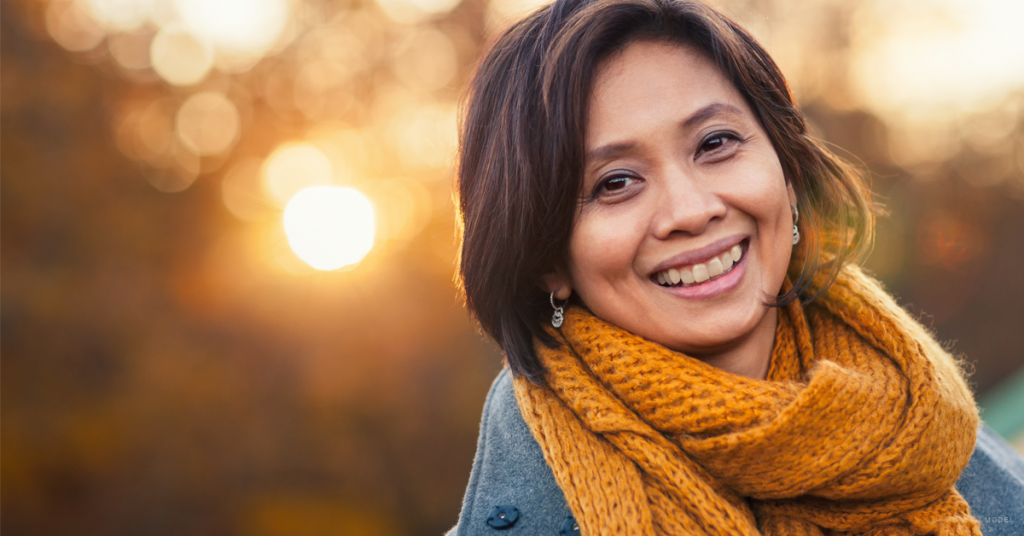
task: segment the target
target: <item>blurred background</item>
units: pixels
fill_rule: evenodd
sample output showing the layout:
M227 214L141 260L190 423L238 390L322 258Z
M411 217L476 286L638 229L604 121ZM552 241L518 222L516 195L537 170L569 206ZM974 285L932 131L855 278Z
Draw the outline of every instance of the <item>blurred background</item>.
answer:
M483 399L502 357L468 318L455 285L456 236L451 192L459 99L482 51L509 23L537 5L512 0L6 0L0 3L0 170L2 301L2 459L0 528L6 536L38 534L314 536L440 534L455 523L471 465ZM753 31L780 63L818 135L870 172L877 198L889 208L868 266L909 310L968 362L986 421L1024 451L1024 80L1024 4L1013 0L733 0L715 4Z

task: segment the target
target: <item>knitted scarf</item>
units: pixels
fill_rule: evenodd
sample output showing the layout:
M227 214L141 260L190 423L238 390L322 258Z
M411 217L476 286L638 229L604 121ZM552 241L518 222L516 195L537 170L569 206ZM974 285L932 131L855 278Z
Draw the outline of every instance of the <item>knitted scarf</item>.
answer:
M978 420L976 406L953 358L876 283L854 267L847 267L824 295L805 309L798 302L779 309L776 337L767 379L756 380L729 373L609 325L581 308L571 308L556 336L563 345L555 350L537 343L537 354L545 369L546 387L519 378L513 382L520 409L585 535L821 535L825 534L918 535L980 535L979 524L953 486L973 451Z

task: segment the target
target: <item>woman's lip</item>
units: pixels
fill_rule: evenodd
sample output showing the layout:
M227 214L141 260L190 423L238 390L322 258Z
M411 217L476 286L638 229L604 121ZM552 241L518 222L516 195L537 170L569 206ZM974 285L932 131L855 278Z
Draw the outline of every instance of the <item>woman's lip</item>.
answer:
M651 276L674 267L687 266L703 262L719 255L746 239L747 235L738 234L715 241L706 246L677 255L666 260L657 265L650 273Z
M699 299L711 297L724 293L739 285L744 276L749 254L744 254L738 263L727 273L715 279L709 280L699 284L687 286L673 286L665 287L653 282L659 289L670 292L675 295L683 298L692 299Z

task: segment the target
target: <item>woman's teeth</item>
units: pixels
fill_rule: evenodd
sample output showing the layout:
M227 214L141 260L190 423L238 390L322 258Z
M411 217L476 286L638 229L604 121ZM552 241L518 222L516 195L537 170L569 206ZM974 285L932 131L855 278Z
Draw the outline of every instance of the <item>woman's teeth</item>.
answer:
M655 277L658 283L664 286L670 286L699 284L729 272L742 257L743 250L738 243L728 251L712 259L706 263L699 263L685 268L673 268L657 273Z

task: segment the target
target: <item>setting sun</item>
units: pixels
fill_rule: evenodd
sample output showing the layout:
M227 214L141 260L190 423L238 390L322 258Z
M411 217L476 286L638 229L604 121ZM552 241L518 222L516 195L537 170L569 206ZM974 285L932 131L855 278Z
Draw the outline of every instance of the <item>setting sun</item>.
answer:
M371 250L374 239L374 209L365 196L355 189L324 186L315 186L299 191L289 202L284 212L284 226L290 247L302 260L317 270L335 270L358 262Z

